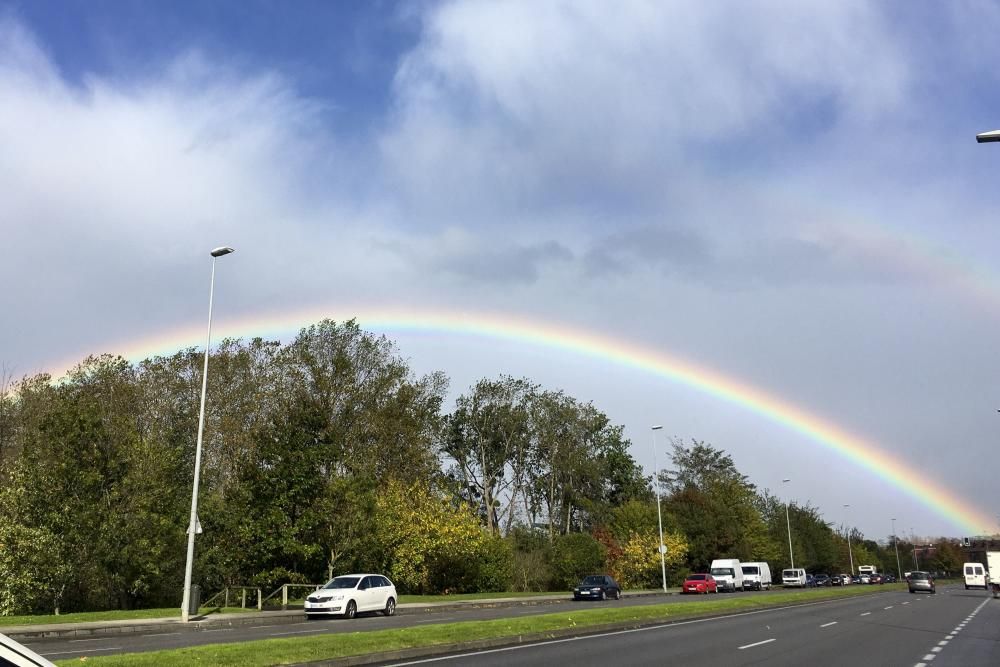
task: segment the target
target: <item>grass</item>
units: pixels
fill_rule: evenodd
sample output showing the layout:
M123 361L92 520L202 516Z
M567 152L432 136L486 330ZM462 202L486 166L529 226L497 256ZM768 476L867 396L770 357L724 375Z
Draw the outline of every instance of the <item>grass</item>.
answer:
M873 587L862 586L839 589L806 590L761 596L713 596L703 600L636 607L590 607L583 605L573 611L518 618L425 625L403 629L331 634L291 639L271 639L233 644L220 644L146 653L85 658L87 663L105 667L178 667L199 664L227 667L259 667L283 665L403 649L534 634L620 623L652 623L719 613L730 613L807 602L857 596L901 589L899 584ZM81 659L58 661L58 665L77 665Z

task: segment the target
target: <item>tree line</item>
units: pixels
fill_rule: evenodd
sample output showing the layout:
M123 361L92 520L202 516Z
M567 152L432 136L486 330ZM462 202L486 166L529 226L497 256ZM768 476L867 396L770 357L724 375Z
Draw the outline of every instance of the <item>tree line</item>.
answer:
M355 321L323 321L302 329L292 342L228 339L212 351L204 438L195 579L207 592L237 585L272 587L287 583L317 583L344 571L384 571L403 592L461 592L515 590L565 590L587 572L610 571L628 588L660 585L656 490L661 494L669 584L723 556L768 561L780 569L788 563L785 505L742 475L726 453L702 442L673 442L672 468L647 478L632 457L625 432L594 405L524 379L503 376L477 382L445 413L448 381L443 371L416 378L391 339L362 330ZM113 355L88 357L59 382L44 374L1 383L0 398L0 614L180 606L200 395L202 352L191 348L134 364ZM848 571L846 539L811 506L789 507L796 563L817 570ZM885 547L852 532L854 562L890 565Z

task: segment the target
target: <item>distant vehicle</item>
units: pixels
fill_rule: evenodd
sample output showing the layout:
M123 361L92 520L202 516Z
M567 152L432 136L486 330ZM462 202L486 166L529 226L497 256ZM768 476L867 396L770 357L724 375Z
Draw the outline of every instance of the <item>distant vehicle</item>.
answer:
M854 584L860 584L861 582L860 575L852 575L851 578L851 583Z
M820 574L814 575L815 585L818 587L832 586L832 578L827 574Z
M1000 551L988 551L986 554L987 575L994 598L1000 597Z
M808 578L805 570L801 568L790 568L782 571L782 584L786 587L808 587Z
M881 584L885 583L885 577L877 573L869 575L869 584Z
M743 575L741 563L738 559L717 559L712 561L710 573L714 578L720 591L728 591L732 592L743 589Z
M980 563L969 562L964 564L963 568L964 572L965 585L965 589L968 590L973 587L978 588L988 589L988 587L985 567Z
M861 584L869 584L871 576L867 573L863 573L858 575Z
M877 566L873 565L860 565L858 568L859 575L863 575L867 574L869 575L877 573Z
M351 574L336 577L306 598L304 608L307 618L323 615L339 615L352 620L360 612L380 611L386 616L392 616L395 612L398 597L394 584L385 576L374 574Z
M934 580L930 573L922 571L915 571L910 573L908 581L908 589L911 594L920 591L927 591L932 594L936 593L936 588Z
M770 590L772 583L771 571L767 562L749 562L742 564L743 580L743 590Z
M601 600L608 598L616 600L621 599L621 590L619 585L610 575L589 575L573 590L574 600L582 600L586 599Z
M717 584L712 574L690 574L681 586L681 594L698 594L719 593Z
M836 586L840 586L844 585L844 581L843 576L839 574L835 574L830 577L831 585Z
M12 639L0 633L0 666L7 667L56 667L53 663Z

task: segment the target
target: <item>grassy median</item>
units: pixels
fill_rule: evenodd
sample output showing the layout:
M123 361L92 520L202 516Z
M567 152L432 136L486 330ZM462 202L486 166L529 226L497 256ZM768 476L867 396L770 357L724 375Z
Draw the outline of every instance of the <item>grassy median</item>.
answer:
M463 642L533 634L619 623L670 621L711 614L747 611L791 604L879 593L903 588L899 584L874 587L864 586L776 593L764 596L713 596L699 601L671 602L652 606L632 607L582 604L572 611L517 618L447 623L400 629L331 634L290 639L273 639L114 656L88 656L85 662L103 667L179 667L196 664L230 667L261 667L292 664L410 648L455 644ZM58 665L75 665L85 659L59 660ZM362 619L351 623L364 623Z

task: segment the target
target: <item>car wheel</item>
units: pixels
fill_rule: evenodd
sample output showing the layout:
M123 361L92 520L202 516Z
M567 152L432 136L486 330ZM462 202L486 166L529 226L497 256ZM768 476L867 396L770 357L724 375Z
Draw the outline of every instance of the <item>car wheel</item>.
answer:
M622 596L620 589L616 589L614 599L616 600L620 600Z
M969 590L970 586L969 588L969 585L965 585L965 590Z
M394 615L396 608L396 602L394 598L391 597L387 600L385 608L382 613L383 615L388 617Z
M345 612L345 618L351 619L355 618L357 611L356 603L352 600L348 602Z
M606 597L605 594L604 590L601 590L599 594L599 599L600 601L604 601Z

